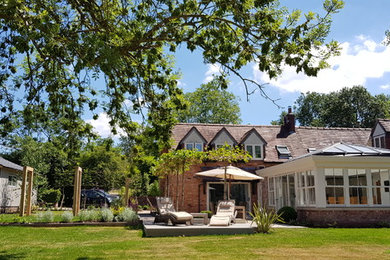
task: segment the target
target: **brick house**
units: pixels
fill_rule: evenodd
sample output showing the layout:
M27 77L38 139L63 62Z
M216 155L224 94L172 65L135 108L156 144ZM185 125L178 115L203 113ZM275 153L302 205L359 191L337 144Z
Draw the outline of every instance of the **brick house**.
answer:
M179 123L172 129L173 149L194 149L202 151L208 149L215 149L225 144L242 147L252 155L252 160L247 163L237 163L236 166L253 173L261 174L261 169L266 169L294 159L339 143L354 144L364 146L371 145L372 135L376 132L366 128L324 128L295 126L295 118L290 108L289 113L284 117L284 126L237 125ZM180 209L190 212L198 212L204 210L213 210L217 201L223 198L223 185L222 180L196 176L195 173L223 165L217 162L206 162L195 166L185 173L185 184L184 188L185 198L184 205L180 204ZM235 199L237 205L245 206L246 211L251 211L253 203L260 203L267 206L274 206L269 204L269 177L265 176L263 181L235 181L231 183L231 197ZM169 179L170 195L174 200L176 179L172 175ZM291 195L288 205L296 207L296 199ZM385 120L379 120L376 127L382 127ZM165 188L165 180L161 180L161 189Z

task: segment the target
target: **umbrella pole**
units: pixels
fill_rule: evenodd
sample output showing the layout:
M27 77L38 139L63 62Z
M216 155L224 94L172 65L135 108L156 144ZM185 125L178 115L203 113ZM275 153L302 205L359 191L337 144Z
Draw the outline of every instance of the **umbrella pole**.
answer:
M228 194L228 200L230 200L231 190L231 178L229 178Z
M225 166L224 172L225 170L224 175L224 200L228 199L227 198L227 193L226 195L227 191L226 187L227 173L227 167Z

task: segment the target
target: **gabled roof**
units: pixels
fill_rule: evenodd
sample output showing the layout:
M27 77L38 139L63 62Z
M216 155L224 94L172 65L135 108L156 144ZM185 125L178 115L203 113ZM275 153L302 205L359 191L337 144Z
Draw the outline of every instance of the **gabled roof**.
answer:
M257 132L255 128L252 128L252 129L245 133L241 139L240 142L240 144L244 143L248 137L252 134L254 134L260 138L264 144L268 144L267 143L261 135Z
M187 138L188 135L193 131L194 131L202 138L204 142L208 142L206 140L196 127L192 127L180 141L179 143L180 143Z
M264 139L267 144L265 147L265 157L264 161L269 162L283 162L288 159L280 159L275 148L278 144L288 146L293 158L307 154L307 148L315 148L319 150L340 142L347 143L351 143L364 146L369 144L370 133L371 129L365 128L334 128L312 127L307 127L297 126L294 134L281 137L277 137L281 130L280 126L245 125L211 124L181 123L176 125L172 131L172 137L174 140L174 148L176 148L185 135L194 127L198 130L209 144L210 142L222 128L225 128L235 140L242 140L245 134L254 129Z
M390 119L377 119L375 124L373 128L372 127L371 136L372 136L378 124L379 124L382 129L386 132L390 132Z
M234 144L235 144L239 143L237 141L229 132L225 127L222 127L215 135L213 139L209 141L210 144L214 142L216 138L220 137L218 136L222 134L222 132L226 132L226 133L231 140L232 140Z
M19 165L5 159L1 157L0 158L0 164L2 167L9 168L14 170L21 171L23 170L23 167Z

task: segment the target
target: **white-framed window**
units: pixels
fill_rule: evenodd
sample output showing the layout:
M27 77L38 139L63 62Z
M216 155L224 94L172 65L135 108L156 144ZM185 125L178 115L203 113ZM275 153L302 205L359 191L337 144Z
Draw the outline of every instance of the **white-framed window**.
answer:
M387 169L371 169L372 188L373 204L376 205L389 205L390 203L390 171Z
M380 137L375 137L374 140L374 147L381 148L385 148L385 140L384 136L378 136Z
M347 172L348 176L349 188L349 196L350 204L353 205L367 205L368 203L368 190L367 185L366 170L364 169L348 169Z
M276 148L277 151L280 159L290 159L291 157L291 152L290 152L288 147L285 145L277 145Z
M298 201L297 201L299 206L311 206L316 204L315 189L315 177L313 172L311 171L308 171L304 172L299 172L298 175Z
M268 182L268 191L269 205L274 206L278 209L286 206L295 207L296 203L295 180L294 174L285 175L274 177L269 177Z
M8 178L8 185L12 186L16 186L17 184L17 180L19 179L15 176L10 175Z
M325 185L326 203L332 205L341 204L345 204L344 185L343 169L339 168L326 168L324 169L325 179Z
M185 143L185 149L188 150L192 150L203 151L203 144L201 143Z
M258 145L248 144L249 145L245 145L245 149L252 157L252 159L263 159L262 145Z
M268 180L268 191L269 205L274 206L275 204L275 189L274 182L275 178L271 177Z

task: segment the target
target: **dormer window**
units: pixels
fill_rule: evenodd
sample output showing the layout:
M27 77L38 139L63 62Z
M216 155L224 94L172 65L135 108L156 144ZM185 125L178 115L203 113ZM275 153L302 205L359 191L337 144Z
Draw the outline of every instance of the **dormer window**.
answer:
M203 151L203 144L201 143L185 143L185 149L188 150L192 150Z
M251 155L252 159L261 159L263 158L262 153L262 146L260 145L254 145L248 144L246 145L245 146L245 150Z
M309 153L315 152L316 150L316 148L308 148L307 151Z
M233 146L230 144L224 143L226 144L216 144L215 148L216 146L216 149L224 148L222 147L227 147L231 148Z
M278 152L279 156L279 159L287 159L291 158L291 153L288 148L287 146L283 145L277 145L276 148Z

